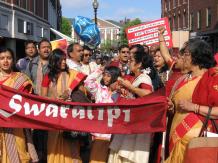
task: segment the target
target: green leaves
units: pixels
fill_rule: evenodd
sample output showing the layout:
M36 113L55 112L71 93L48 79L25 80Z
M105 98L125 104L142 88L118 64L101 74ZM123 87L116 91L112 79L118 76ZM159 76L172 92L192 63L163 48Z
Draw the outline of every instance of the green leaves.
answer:
M70 37L71 37L72 32L72 28L71 21L68 19L64 17L62 17L62 21L61 30L62 33Z

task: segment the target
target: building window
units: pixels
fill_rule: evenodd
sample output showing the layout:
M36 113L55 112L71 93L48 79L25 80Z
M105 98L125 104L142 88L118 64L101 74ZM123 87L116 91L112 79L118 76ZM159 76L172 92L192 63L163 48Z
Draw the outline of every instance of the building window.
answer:
M173 8L177 7L176 6L176 0L173 0Z
M176 16L174 16L173 19L173 30L175 30L176 26Z
M18 31L19 33L23 33L29 35L33 35L34 33L34 27L33 23L27 21L21 20L23 19L18 19Z
M208 8L206 10L206 27L210 27L211 25L211 16L212 18L211 10L212 9Z
M180 15L178 15L178 29L180 29Z
M15 5L20 6L21 6L21 0L16 0L15 3Z
M8 15L5 15L1 14L0 17L0 29L3 30L8 30L9 29L8 26L8 22L9 24L8 19Z
M172 20L170 16L169 19L170 27L171 31L173 28L172 24Z
M201 11L198 11L197 14L197 29L200 29L201 27Z
M167 0L166 0L164 6L164 11L167 11L167 4L168 4Z
M180 6L180 0L178 0L178 6Z
M171 8L171 4L170 6L171 3L170 0L168 2L168 10L172 9Z
M24 20L20 19L18 19L18 31L19 33L23 33L24 31Z
M183 13L183 28L186 28L186 13Z
M193 31L194 27L194 14L192 12L190 15L190 30Z
M110 29L106 29L107 34L110 34L111 32L111 30Z
M218 21L218 3L216 9L217 7L216 11L217 9L217 15L216 16Z

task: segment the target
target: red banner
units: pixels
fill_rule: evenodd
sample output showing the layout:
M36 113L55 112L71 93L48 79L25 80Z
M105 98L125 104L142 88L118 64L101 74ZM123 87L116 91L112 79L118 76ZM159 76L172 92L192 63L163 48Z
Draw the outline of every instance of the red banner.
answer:
M170 48L173 46L172 41L171 33L169 24L168 19L169 18L164 18L160 19L145 23L127 28L126 31L128 42L128 43L130 46L136 44L145 44L149 46L159 43L158 34L158 29L160 26L164 26L166 30L164 33L164 37L166 42L166 45Z
M29 128L51 130L57 129L66 130L72 130L88 132L109 133L116 134L114 133L131 134L136 133L155 132L164 131L166 123L166 107L167 105L166 98L160 94L153 94L146 97L133 100L122 100L118 103L108 104L100 104L65 102L57 100L53 100L25 93L22 93L10 88L4 86L0 86L0 97L1 101L0 106L0 127L23 128Z

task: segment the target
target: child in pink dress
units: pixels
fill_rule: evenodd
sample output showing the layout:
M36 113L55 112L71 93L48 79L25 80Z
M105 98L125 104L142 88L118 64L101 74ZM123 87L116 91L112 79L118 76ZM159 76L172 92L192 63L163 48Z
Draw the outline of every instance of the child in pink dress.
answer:
M121 77L121 73L119 68L114 66L109 66L102 70L104 68L99 68L88 76L84 82L85 85L84 85L86 89L90 92L95 99L95 103L112 103L116 101L119 96L117 92L118 84L117 80L120 75ZM92 144L90 160L90 163L93 163L97 161L99 163L105 163L107 160L109 149L110 137L112 136L109 134L105 134L91 133L94 137ZM102 79L99 83L97 79L102 75Z

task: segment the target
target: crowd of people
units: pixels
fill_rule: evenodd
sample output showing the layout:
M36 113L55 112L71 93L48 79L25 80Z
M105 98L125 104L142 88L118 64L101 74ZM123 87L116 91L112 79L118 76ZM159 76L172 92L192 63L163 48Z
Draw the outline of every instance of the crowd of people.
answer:
M210 46L205 41L198 39L193 39L186 42L179 52L173 54L167 47L164 38L164 28L159 28L159 44L150 47L137 44L130 47L127 45L121 45L113 58L106 57L104 59L98 56L93 59L93 50L86 45L82 46L78 43L73 43L69 45L66 52L60 49L55 49L52 51L51 43L46 39L42 38L37 47L35 42L29 40L25 44L25 49L26 57L15 61L13 51L5 47L0 47L0 84L25 92L48 98L67 101L93 103L115 103L122 99L134 99L144 97L160 89L165 88L166 96L168 103L168 122L166 131L165 156L165 160L161 159L159 148L162 137L162 133L128 134L130 135L119 134L83 133L84 132L58 130L54 131L50 131L31 129L0 128L0 161L3 163L27 163L31 162L52 163L70 163L74 162L107 163L140 163L153 162L182 163L185 157L185 153L187 146L191 139L199 136L206 116L211 107L211 118L217 122L218 116L218 70L216 60ZM207 128L209 132L216 132L215 127L210 122Z

